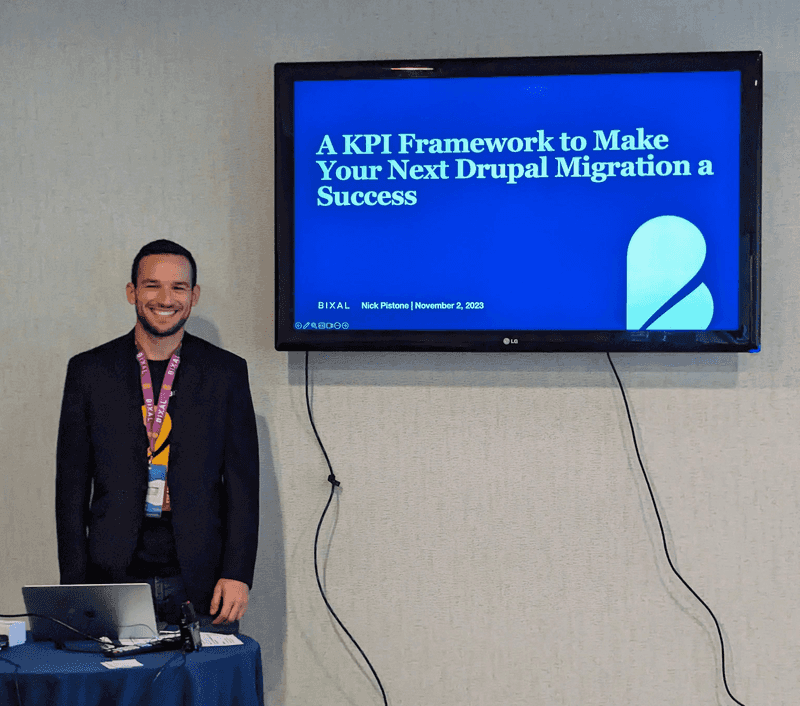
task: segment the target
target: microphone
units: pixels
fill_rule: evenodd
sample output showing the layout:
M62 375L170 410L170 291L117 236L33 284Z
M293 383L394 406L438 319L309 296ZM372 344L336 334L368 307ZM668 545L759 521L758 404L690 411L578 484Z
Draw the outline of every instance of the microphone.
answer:
M191 602L187 601L181 605L180 632L185 652L190 652L201 649L202 644L201 639L199 622L197 619L195 611Z

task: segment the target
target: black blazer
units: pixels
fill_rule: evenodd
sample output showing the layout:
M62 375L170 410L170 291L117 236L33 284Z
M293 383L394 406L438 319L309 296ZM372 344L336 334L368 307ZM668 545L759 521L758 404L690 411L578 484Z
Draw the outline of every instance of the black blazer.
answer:
M245 360L186 332L169 412L173 420L168 477L176 551L189 598L200 612L208 613L214 586L220 577L235 579L252 586L258 534L259 471L256 423ZM148 477L146 456L147 440L141 412L143 400L133 331L126 335L70 359L68 366L57 441L56 520L61 583L129 582L127 570L134 553L143 516Z

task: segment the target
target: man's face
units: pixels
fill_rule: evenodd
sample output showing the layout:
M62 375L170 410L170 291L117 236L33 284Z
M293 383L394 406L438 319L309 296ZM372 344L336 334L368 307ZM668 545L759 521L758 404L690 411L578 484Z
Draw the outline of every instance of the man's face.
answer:
M191 266L187 258L172 254L158 254L144 256L139 263L137 282L128 284L126 288L127 300L135 307L138 320L147 333L158 338L171 336L181 329L190 315L192 307L197 303L200 291L199 286L191 287Z

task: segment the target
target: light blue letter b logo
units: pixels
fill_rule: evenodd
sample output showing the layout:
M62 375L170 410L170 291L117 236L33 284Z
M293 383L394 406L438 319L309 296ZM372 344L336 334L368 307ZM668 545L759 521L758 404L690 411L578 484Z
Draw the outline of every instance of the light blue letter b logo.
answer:
M665 310L661 311L698 273L706 257L706 242L700 230L688 220L675 216L660 216L647 221L636 230L629 243L627 254L627 330L636 330L644 328L650 330L702 330L708 327L712 319L714 307L712 295L705 284L701 283Z

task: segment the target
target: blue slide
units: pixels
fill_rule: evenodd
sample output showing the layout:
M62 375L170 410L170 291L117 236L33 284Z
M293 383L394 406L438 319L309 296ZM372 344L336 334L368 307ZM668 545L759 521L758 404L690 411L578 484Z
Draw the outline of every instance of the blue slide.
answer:
M740 73L718 72L392 80L302 81L295 84L295 326L348 328L358 330L624 330L737 329L738 309L739 216Z

